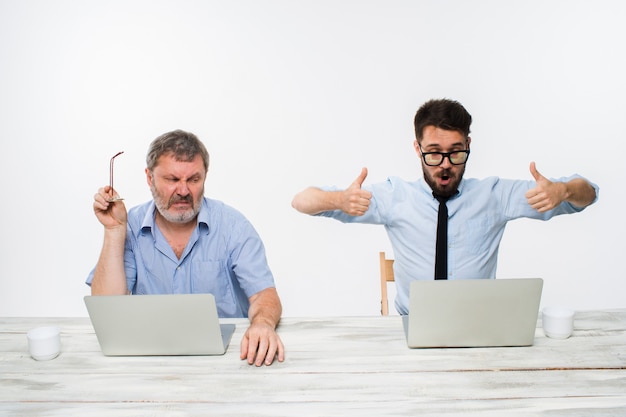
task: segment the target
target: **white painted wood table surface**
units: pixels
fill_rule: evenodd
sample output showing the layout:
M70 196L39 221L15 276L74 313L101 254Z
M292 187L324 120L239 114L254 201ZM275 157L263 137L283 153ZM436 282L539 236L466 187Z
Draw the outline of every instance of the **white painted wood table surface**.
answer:
M544 337L539 320L534 346L517 348L407 349L400 317L284 318L278 331L286 347L286 361L258 369L239 360L239 342L246 327L247 320L233 320L238 326L227 353L222 356L162 357L106 357L101 354L92 326L87 318L0 318L0 416L363 416L403 415L486 416L626 416L626 309L577 312L573 337L565 340L555 340ZM55 360L39 362L29 357L25 332L32 328L52 324L62 328L62 353Z

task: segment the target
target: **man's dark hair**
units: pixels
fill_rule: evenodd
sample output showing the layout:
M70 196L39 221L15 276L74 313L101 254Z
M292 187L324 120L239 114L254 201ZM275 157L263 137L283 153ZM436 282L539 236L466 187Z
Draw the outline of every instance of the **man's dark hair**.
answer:
M459 102L447 99L433 99L423 104L418 110L415 116L414 121L416 139L421 143L423 136L423 129L427 126L434 126L441 129L458 131L466 138L469 136L472 117Z
M146 158L147 167L151 172L157 164L158 160L162 155L172 153L177 161L191 162L198 154L202 157L206 172L209 166L209 155L203 143L192 133L181 130L175 130L164 134L154 139L150 145Z

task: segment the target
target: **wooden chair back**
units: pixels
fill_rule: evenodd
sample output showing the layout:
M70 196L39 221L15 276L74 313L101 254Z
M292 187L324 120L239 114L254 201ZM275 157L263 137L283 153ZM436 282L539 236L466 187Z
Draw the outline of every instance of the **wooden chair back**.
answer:
M381 313L384 317L389 314L388 298L387 291L387 284L390 282L394 282L393 259L386 259L385 252L379 252L380 273L381 295Z

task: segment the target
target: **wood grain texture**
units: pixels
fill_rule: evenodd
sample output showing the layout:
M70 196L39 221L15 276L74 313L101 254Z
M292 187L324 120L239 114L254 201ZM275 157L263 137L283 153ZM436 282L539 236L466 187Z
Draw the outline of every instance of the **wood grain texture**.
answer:
M318 416L383 415L508 416L626 416L626 314L625 310L577 312L573 337L563 341L544 337L539 320L534 346L513 348L407 349L400 317L284 318L278 330L287 349L285 362L257 368L239 360L239 343L247 325L247 320L231 320L238 326L227 353L222 356L160 357L106 357L101 354L92 326L87 318L0 318L0 416L199 416L212 415L235 416ZM62 353L55 360L39 362L29 357L25 333L31 328L49 324L59 325L62 330Z

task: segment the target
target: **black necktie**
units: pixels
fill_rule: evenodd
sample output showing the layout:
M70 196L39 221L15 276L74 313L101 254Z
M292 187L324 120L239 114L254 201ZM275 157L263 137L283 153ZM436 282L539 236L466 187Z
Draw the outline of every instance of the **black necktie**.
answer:
M435 198L439 201L438 219L437 228L436 246L435 269L435 274L434 278L437 280L442 279L447 279L447 232L448 212L446 203L449 197L440 196L433 194Z

